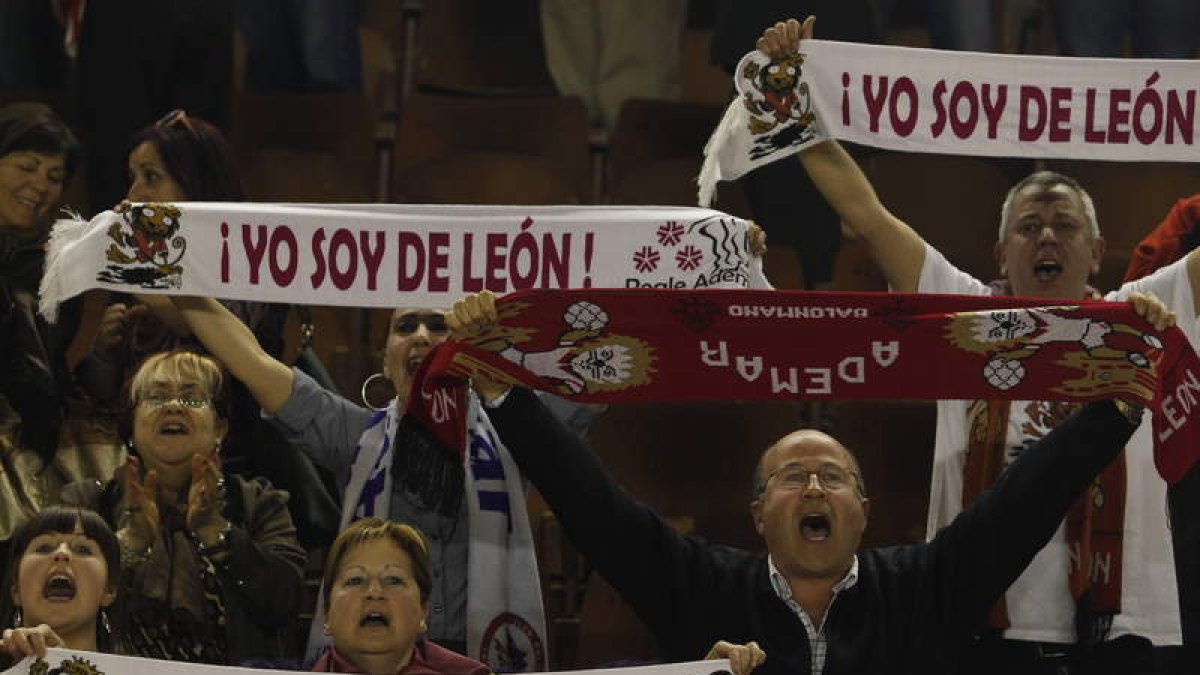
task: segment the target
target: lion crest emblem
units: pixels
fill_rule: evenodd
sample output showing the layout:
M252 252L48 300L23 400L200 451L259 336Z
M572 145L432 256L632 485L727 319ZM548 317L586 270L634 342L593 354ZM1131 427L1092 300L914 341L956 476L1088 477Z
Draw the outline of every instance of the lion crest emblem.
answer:
M953 345L966 351L988 356L981 373L989 385L1003 392L1022 383L1028 373L1026 365L1050 345L1066 346L1054 363L1081 372L1078 378L1062 382L1054 390L1073 396L1095 395L1104 390L1129 392L1148 399L1152 395L1157 365L1154 352L1162 350L1163 345L1158 337L1128 324L1103 321L1081 314L1077 305L961 313L953 316L946 329L946 336Z
M750 156L756 159L777 150L806 142L815 136L815 119L808 84L800 80L803 72L804 54L792 53L778 59L770 59L759 52L753 52L743 60L737 80L737 85L745 108L750 114L748 128L755 140Z
M43 658L38 658L29 667L29 675L103 675L96 665L81 657L76 656L63 660L57 667L53 667Z
M564 330L559 335L554 346L548 349L529 349L527 343L533 339L535 331L531 329L515 328L497 324L469 341L474 346L493 352L553 383L558 391L565 395L595 393L623 390L649 383L654 372L654 348L636 337L613 334L607 330L609 318L603 307L582 299L570 305L563 313ZM500 311L500 319L515 318L528 305L514 302ZM465 354L468 369L485 367ZM489 370L490 375L512 384L520 384Z
M170 288L179 286L183 269L179 263L185 254L187 245L186 239L179 235L181 210L174 205L162 203L145 203L131 206L120 215L122 219L111 224L107 232L111 242L104 255L110 264L98 275L101 281L139 285L145 288Z

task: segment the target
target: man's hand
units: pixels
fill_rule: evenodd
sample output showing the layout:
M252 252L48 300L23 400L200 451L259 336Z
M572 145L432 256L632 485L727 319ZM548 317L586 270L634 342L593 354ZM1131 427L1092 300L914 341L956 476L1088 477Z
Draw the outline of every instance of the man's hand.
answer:
M795 19L790 19L786 22L779 22L764 31L763 35L756 42L757 49L772 58L779 58L797 51L800 40L811 39L813 35L813 26L816 17L810 15L801 23Z
M1128 301L1138 315L1154 325L1156 330L1161 331L1176 325L1176 314L1169 310L1163 302L1153 295L1134 292L1128 296Z
M1128 296L1128 301L1136 313L1153 325L1158 332L1176 325L1176 314L1169 310L1163 302L1153 295L1134 292ZM1113 402L1117 409L1135 426L1141 422L1143 415L1143 407L1140 401L1132 398L1127 400L1114 398Z
M456 302L451 311L447 313L447 324L450 330L451 339L464 341L477 336L488 329L498 321L498 314L495 305L495 297L490 291L484 290L477 294L468 295ZM484 377L477 376L472 378L472 383L477 393L485 403L494 401L507 392L509 386Z
M65 646L64 641L45 623L31 628L20 627L9 629L5 629L0 637L0 653L8 654L16 661L28 656L46 657L47 648Z
M739 645L724 641L717 641L705 657L706 660L729 659L734 675L748 675L765 661L766 657L765 652L753 641L743 645Z

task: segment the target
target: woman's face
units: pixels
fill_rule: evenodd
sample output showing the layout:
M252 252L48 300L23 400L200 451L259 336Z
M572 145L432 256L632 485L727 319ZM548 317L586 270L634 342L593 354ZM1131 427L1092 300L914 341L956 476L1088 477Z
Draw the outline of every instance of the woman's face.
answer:
M84 535L81 526L77 524L74 533L49 532L33 537L19 560L14 600L21 609L25 626L47 624L66 639L67 635L93 629L100 609L112 603L117 590L109 582L109 570L101 548L95 541Z
M329 594L327 624L334 646L346 657L359 664L358 656L387 655L402 659L407 655L423 631L426 609L421 601L419 588L413 576L411 558L397 543L388 538L377 538L355 545L345 553Z
M392 313L384 358L384 374L393 384L400 400L406 399L412 378L430 350L445 340L449 334L444 313L426 309L398 308Z
M127 199L136 202L171 202L188 200L188 196L182 187L167 170L156 147L152 142L147 141L138 145L129 155L128 164L130 183Z
M133 413L133 443L147 468L172 475L191 472L191 459L197 452L211 452L225 435L226 423L217 416L212 393L200 381L177 381L164 378L151 378L135 396L135 407Z
M0 226L27 229L34 229L45 223L52 210L57 206L61 199L66 178L65 157L61 155L50 155L29 151L14 151L0 158Z

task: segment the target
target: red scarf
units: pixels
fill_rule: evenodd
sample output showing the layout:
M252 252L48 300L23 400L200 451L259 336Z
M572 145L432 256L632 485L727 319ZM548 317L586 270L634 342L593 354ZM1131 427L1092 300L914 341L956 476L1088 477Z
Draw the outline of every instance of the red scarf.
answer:
M583 290L521 291L498 300L499 324L466 343L448 342L434 350L409 400L425 407L439 399L432 393L445 374L461 378L478 373L515 385L541 389L587 402L666 402L829 398L1092 400L1120 397L1152 408L1157 470L1170 483L1182 478L1200 454L1200 435L1189 414L1200 398L1200 361L1178 328L1157 333L1126 304L1084 300L1072 305L1047 307L1034 300L972 296L722 290ZM462 422L442 413L464 409L460 405L412 411L443 436Z
M1122 452L1096 479L1086 492L1078 498L1067 515L1066 540L1074 552L1068 572L1070 589L1080 614L1076 622L1089 636L1097 633L1094 621L1106 621L1121 611L1123 534L1126 486L1125 456ZM968 448L963 480L963 507L967 506L994 483L1004 469L1011 402L1003 400L981 400L973 403L968 412ZM1034 402L1029 404L1029 428L1022 428L1022 437L1036 438L1063 421L1079 404ZM989 625L995 628L1010 627L1005 598L1001 597L989 616ZM1108 561L1109 567L1100 575L1100 566L1093 564L1096 559Z

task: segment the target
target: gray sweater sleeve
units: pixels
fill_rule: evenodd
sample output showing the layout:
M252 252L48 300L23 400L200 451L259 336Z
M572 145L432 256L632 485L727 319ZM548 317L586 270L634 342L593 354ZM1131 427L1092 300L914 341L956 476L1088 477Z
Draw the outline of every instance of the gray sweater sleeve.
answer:
M355 404L335 393L323 388L304 372L293 368L294 378L292 393L283 406L273 416L263 412L263 417L278 429L291 444L302 451L315 463L333 472L341 485L345 485L359 439L371 416L371 411Z

